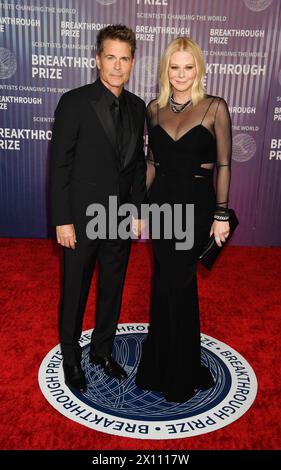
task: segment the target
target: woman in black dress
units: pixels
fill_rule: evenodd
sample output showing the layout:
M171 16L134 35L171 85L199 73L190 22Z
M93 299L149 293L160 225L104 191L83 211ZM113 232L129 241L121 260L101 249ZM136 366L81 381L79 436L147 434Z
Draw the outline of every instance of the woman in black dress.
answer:
M161 231L160 239L152 239L154 258L154 267L149 332L146 339L136 377L136 384L142 389L162 392L167 401L184 402L194 396L197 390L211 388L215 383L209 370L201 364L199 308L196 272L198 258L210 234L214 233L216 241L219 246L225 241L229 233L228 199L230 179L231 146L232 142L230 117L227 105L223 98L206 94L202 83L205 73L205 66L202 52L198 45L189 38L177 38L171 42L165 51L160 63L160 97L148 104L149 138L149 148L147 182L150 203L194 205L194 243L192 248L184 251L175 248L176 238L166 239ZM213 180L214 170L216 170L216 179L215 186Z

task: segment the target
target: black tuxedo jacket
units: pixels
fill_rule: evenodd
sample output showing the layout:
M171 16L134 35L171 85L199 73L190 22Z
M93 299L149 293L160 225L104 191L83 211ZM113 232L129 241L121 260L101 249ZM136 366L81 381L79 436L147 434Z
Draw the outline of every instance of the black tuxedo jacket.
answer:
M90 219L86 215L86 208L93 203L99 203L108 206L108 197L112 195L118 197L118 203L133 202L139 209L146 197L146 166L143 148L143 134L146 110L145 103L135 95L125 90L125 94L129 115L131 131L130 140L122 167L120 165L116 147L116 138L115 129L103 86L98 78L94 83L70 91L62 95L55 112L55 119L51 144L50 177L51 213L53 225L74 224L75 229L85 231L86 226Z

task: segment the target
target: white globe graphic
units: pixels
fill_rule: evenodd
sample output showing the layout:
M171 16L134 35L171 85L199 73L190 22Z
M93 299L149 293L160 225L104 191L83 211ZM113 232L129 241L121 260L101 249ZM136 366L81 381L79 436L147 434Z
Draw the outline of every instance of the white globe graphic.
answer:
M238 134L234 136L233 141L233 159L238 162L244 162L250 160L255 155L256 149L256 144L254 138L246 134Z
M1 47L0 48L0 79L6 79L11 77L15 72L17 68L17 64L15 55L9 50L5 48Z
M130 334L117 337L114 346L113 354L119 363L126 364L125 368L128 374L128 379L124 382L119 382L113 379L108 378L100 366L94 368L88 359L88 348L83 350L82 361L82 366L87 377L88 387L84 395L85 399L89 399L100 409L105 408L107 413L114 413L118 412L119 415L127 418L148 419L157 419L168 415L169 416L185 414L189 407L193 413L208 402L208 407L213 402L221 391L225 382L224 371L221 364L217 363L214 357L205 350L202 351L202 363L209 368L216 379L216 384L214 388L207 393L199 392L187 405L175 404L171 407L169 403L164 401L162 396L158 393L152 393L138 389L135 385L134 380L139 357L142 347L142 343L144 338L139 335Z
M265 10L272 2L272 0L244 0L245 5L251 10L256 12Z
M106 6L109 5L116 3L117 0L95 0L102 5Z
M158 68L158 63L154 56L145 56L136 62L134 71L134 75L136 82L139 86L143 86L146 88L151 88L156 86L158 78L157 76Z

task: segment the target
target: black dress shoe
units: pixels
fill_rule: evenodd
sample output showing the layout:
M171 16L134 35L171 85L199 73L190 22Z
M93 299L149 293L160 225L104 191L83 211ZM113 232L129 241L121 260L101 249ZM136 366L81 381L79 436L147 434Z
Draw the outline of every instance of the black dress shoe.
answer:
M65 379L65 383L70 389L74 389L77 391L84 392L87 390L87 386L84 373L80 365L81 364L73 364L75 365L67 364L63 364L63 367Z
M112 378L123 380L127 378L127 374L123 368L110 356L101 357L90 352L89 355L90 362L94 364L98 364L102 366L106 374Z

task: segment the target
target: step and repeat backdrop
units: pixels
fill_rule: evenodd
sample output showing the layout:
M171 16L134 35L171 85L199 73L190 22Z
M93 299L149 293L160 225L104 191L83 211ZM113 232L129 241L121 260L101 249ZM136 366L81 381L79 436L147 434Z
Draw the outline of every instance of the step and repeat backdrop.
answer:
M68 90L96 80L95 42L98 31L109 23L123 23L135 30L137 38L136 64L127 88L148 102L158 95L158 66L161 55L170 40L179 36L189 36L198 42L204 52L207 67L206 86L209 94L223 96L228 103L233 125L233 155L230 206L236 209L241 223L230 243L238 245L280 245L281 237L281 66L281 0L42 0L0 1L0 236L29 237L47 237L52 235L48 213L48 155L55 107L61 95Z

